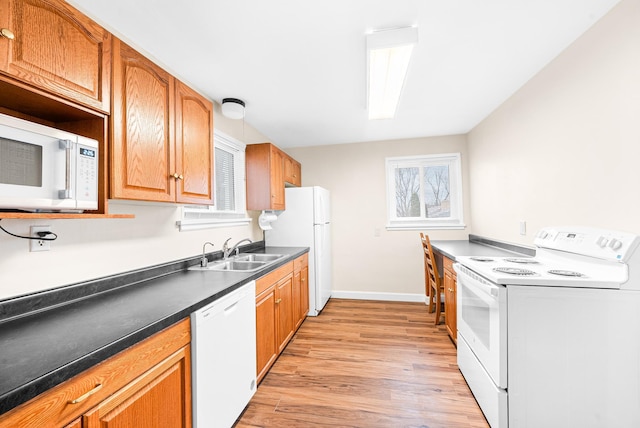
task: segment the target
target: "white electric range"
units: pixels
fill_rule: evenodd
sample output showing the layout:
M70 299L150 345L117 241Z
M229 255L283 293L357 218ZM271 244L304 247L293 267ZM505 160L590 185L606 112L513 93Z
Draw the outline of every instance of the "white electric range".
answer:
M637 235L615 231L574 227L558 227L541 229L535 240L536 257L456 257L458 313L458 365L491 426L495 428L542 427L640 427L640 251L636 251L640 241Z

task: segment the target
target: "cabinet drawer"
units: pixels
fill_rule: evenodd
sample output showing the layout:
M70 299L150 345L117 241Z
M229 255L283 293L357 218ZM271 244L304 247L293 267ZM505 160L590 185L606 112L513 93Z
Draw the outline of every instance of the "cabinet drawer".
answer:
M294 272L300 271L303 267L308 265L308 253L301 256L294 260L294 264L293 269Z
M0 426L31 427L51 427L64 426L163 360L182 347L190 343L190 319L185 319L106 360L10 411L0 417Z
M256 280L256 296L260 295L262 292L277 282L288 274L293 272L293 262L290 262Z
M444 270L449 270L454 277L456 276L456 273L454 269L453 268L454 261L446 257L443 257L443 266Z

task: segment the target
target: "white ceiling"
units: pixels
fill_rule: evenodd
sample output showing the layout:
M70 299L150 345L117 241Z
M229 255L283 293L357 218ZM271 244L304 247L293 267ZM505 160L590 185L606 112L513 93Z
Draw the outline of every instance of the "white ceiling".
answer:
M226 97L240 98L246 102L246 121L282 148L467 133L616 4L619 0L330 0L314 1L282 0L68 0L75 6L135 47L148 53L174 74L217 102ZM365 33L371 30L407 26L418 25L419 37L395 120L367 120L365 85Z

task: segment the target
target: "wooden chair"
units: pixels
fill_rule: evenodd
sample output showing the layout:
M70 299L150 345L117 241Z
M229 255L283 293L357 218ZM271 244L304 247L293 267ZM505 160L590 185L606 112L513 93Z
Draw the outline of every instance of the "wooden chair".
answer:
M437 326L440 322L441 314L443 313L442 308L443 297L444 290L442 278L440 277L430 241L427 235L420 233L423 248L425 271L425 283L428 301L428 309L429 313L433 313L435 305L436 316L435 317L435 323Z

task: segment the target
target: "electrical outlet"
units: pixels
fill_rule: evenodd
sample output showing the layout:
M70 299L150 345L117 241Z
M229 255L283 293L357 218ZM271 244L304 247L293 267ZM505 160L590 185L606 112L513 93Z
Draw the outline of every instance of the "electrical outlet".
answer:
M50 249L50 245L51 241L47 240L37 239L30 239L30 252L49 251ZM51 226L31 226L30 231L30 236L34 237L38 237L37 232L51 232Z

